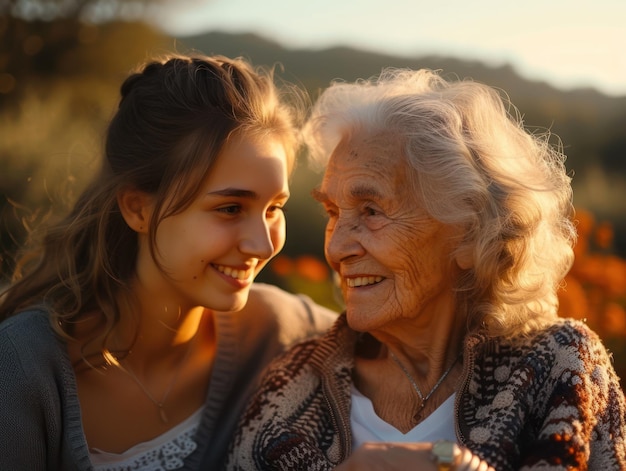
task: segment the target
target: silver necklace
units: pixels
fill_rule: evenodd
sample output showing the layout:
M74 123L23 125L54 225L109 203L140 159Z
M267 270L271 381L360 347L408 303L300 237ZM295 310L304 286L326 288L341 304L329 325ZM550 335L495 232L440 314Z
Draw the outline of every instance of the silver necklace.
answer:
M179 377L182 366L190 356L192 340L190 340L185 354L178 364L175 372L165 392L160 400L155 399L153 395L139 379L130 367L119 364L120 368L134 380L135 382L150 401L157 407L161 421L166 425L169 421L164 408L167 399Z
M414 378L391 350L389 350L389 354L394 361L401 369L410 382L413 388L417 394L421 402L420 406L414 416L417 418L425 406L426 402L439 387L454 367L461 355L459 354L454 361L442 375L430 391L425 395L425 397Z

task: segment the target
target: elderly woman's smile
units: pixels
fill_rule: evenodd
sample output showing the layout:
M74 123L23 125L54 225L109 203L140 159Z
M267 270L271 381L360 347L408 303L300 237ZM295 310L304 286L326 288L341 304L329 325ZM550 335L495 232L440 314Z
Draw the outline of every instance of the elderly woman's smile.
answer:
M383 280L383 277L379 276L358 276L356 277L345 277L346 283L349 288L355 288L367 286L371 285L376 284Z

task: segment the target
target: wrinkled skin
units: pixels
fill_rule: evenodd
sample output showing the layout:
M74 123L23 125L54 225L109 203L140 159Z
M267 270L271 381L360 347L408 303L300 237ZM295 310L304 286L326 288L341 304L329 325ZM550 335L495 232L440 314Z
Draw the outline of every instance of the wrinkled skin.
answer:
M454 228L436 221L428 215L412 184L408 165L404 157L401 141L391 135L382 134L371 136L358 134L341 142L331 156L321 187L314 195L323 205L328 215L325 249L327 260L335 271L340 274L342 292L346 305L349 324L353 329L409 341L418 331L422 332L433 323L432 313L444 314L454 310L453 287L460 270L450 255L460 237Z

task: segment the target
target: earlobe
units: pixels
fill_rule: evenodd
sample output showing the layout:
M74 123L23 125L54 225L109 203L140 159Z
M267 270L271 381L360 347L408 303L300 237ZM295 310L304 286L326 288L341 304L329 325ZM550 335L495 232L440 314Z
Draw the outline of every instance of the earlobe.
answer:
M150 195L144 192L134 189L127 188L119 192L117 196L118 205L123 218L131 229L138 233L147 233L150 221L150 217L152 212L152 199Z
M468 270L473 268L474 264L471 250L469 245L462 245L456 249L455 260L457 265L463 270Z

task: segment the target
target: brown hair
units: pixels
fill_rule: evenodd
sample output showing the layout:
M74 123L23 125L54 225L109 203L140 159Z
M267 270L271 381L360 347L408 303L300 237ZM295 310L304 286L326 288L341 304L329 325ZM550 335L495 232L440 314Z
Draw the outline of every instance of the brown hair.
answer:
M151 219L150 241L153 258L156 230L161 220L185 209L195 197L226 141L235 132L277 136L284 145L292 169L298 144L295 122L296 101L288 105L275 85L273 71L269 69L255 69L244 60L215 56L170 55L147 63L123 82L119 106L108 127L102 168L78 199L70 213L59 222L47 228L42 243L31 249L18 260L12 284L5 292L0 307L0 320L31 306L42 305L48 311L53 328L65 338L73 338L73 324L89 313L99 313L102 321L96 337L102 339L102 351L106 350L106 338L120 318L121 306L131 301L128 283L134 274L138 248L137 234L125 224L117 203L119 190L131 187L155 196L157 217Z

